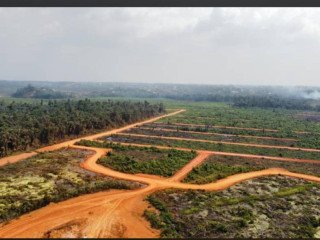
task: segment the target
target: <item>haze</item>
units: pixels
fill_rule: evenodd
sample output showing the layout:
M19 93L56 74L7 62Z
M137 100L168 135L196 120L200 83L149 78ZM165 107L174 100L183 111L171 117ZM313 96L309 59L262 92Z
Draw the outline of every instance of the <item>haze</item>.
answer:
M7 80L68 81L174 83L290 85L299 85L320 86L319 78L320 74L320 9L314 8L181 8L0 8L0 79Z

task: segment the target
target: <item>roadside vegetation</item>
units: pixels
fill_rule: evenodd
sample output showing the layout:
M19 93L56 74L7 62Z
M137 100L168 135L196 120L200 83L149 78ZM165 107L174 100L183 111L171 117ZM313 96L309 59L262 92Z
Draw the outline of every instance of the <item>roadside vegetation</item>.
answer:
M41 153L31 158L12 164L6 165L0 168L0 224L17 217L23 214L47 205L51 202L57 202L81 195L110 189L134 189L140 187L141 184L133 182L118 180L109 177L105 177L80 168L79 163L85 159L89 155L93 152L74 149L66 149L68 148L57 151Z
M146 210L144 215L150 222L153 227L160 229L162 237L190 238L313 238L320 235L320 211L319 207L320 195L320 185L300 180L277 176L272 177L265 177L246 181L219 192L210 192L190 190L177 190L173 189L160 191L150 195L147 199L156 210Z
M160 149L153 147L145 147L125 146L117 144L108 143L102 144L95 144L90 141L85 141L83 140L77 144L79 145L90 146L107 148L111 148L113 151L108 152L106 156L99 159L98 163L106 167L119 171L127 173L135 174L140 173L157 175L167 177L171 176L185 165L191 160L196 157L196 152L192 151L181 151L173 149Z
M8 155L17 151L24 151L63 140L63 139L70 138L107 129L115 128L155 116L164 112L164 108L162 104L151 104L147 102L115 101L94 101L87 99L75 101L64 100L25 102L14 102L0 101L0 157Z

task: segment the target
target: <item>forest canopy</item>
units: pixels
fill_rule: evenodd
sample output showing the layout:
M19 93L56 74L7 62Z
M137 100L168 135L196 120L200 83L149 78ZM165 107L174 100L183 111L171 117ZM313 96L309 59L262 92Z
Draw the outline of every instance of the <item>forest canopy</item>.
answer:
M55 142L68 137L77 136L93 132L104 129L108 129L117 127L135 122L161 114L165 111L163 104L151 104L147 101L143 102L119 101L94 101L86 99L84 100L53 100L30 103L20 103L14 102L8 103L4 101L0 101L0 157L5 156L15 151L24 151L39 146Z

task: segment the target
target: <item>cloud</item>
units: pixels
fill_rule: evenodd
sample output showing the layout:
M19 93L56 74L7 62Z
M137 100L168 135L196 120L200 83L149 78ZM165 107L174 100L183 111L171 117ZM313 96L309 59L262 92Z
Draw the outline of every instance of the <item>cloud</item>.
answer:
M0 79L17 79L63 81L95 81L164 82L225 84L257 84L320 85L318 78L320 71L318 67L320 46L320 10L315 8L164 8L0 8Z

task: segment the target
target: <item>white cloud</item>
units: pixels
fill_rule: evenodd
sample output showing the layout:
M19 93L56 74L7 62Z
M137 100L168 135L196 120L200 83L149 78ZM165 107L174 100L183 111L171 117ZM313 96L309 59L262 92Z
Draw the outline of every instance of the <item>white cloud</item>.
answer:
M286 8L64 8L0 8L0 79L68 80L73 81L117 81L219 83L253 83L257 82L275 84L300 84L319 85L318 77L320 73L318 66L320 46L320 9Z

